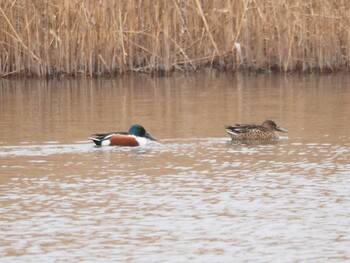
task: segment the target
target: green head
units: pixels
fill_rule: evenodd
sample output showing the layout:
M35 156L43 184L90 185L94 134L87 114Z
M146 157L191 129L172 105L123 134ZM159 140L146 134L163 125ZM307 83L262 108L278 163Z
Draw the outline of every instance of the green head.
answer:
M157 141L157 139L148 133L146 131L144 127L140 125L136 124L131 126L128 132L131 134L132 134L139 137L143 137L147 138L151 140Z

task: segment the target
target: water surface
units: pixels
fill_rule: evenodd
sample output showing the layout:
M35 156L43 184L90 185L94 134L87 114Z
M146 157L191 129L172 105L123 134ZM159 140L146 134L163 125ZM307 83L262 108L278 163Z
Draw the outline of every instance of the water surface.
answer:
M193 76L176 76L169 78L154 78L147 76L132 76L116 79L48 80L1 80L0 85L0 239L0 261L7 262L62 261L165 262L228 262L237 261L260 262L344 262L350 260L350 152L349 121L350 77L344 74L323 76L237 75L207 73ZM279 141L263 143L232 143L224 131L224 125L243 122L260 123L266 119L272 119L280 126L289 130ZM161 141L142 148L95 147L87 138L95 132L125 131L134 123L141 124Z

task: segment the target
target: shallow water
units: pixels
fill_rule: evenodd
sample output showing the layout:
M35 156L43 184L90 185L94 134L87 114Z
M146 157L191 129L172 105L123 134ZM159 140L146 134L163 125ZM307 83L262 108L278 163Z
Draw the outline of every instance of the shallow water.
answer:
M237 261L260 262L344 262L350 260L350 141L348 116L350 112L350 76L341 74L322 76L227 75L210 73L193 76L175 76L170 78L130 77L119 79L52 80L48 81L28 80L0 80L0 216L0 261L7 262L58 261L169 262L228 262ZM224 124L248 122L260 123L266 119L272 119L280 126L289 130L279 141L260 143L232 143L224 131ZM95 147L88 139L91 133L127 130L132 123L140 123L160 141L141 148Z

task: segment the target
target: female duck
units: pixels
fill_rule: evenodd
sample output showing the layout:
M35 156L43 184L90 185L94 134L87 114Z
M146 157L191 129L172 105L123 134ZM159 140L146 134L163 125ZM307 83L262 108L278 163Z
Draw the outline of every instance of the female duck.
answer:
M280 132L288 132L287 130L277 126L276 123L270 120L267 120L262 123L262 125L248 124L236 124L232 126L227 126L225 127L225 131L231 136L232 140L261 140L278 139L279 137L277 131Z

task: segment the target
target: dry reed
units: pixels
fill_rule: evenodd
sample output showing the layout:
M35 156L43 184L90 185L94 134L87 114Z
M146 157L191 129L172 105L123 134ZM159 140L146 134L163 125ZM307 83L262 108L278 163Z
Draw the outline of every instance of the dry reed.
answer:
M350 2L346 0L286 0L282 1L270 0L261 1L255 0L171 0L167 1L161 0L110 1L106 0L2 0L0 4L0 77L14 74L34 76L49 76L57 74L82 75L122 74L128 72L170 73L175 70L192 71L207 67L234 71L238 69L283 71L321 71L348 70L350 57Z

